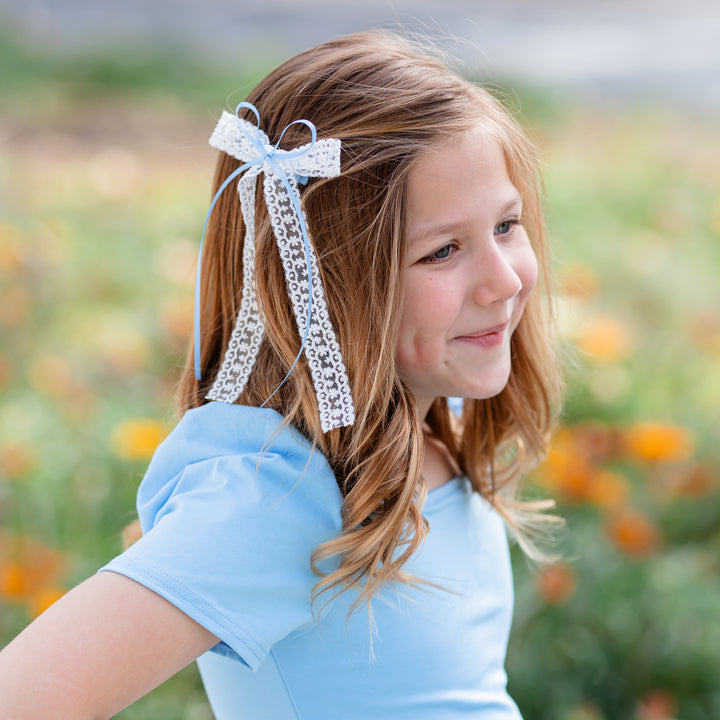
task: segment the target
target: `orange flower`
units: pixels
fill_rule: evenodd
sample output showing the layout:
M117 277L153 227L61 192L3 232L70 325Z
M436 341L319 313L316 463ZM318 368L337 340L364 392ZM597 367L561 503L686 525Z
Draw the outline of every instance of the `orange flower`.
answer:
M71 379L69 367L62 359L52 354L43 354L36 359L31 366L28 374L28 378L32 386L38 393L53 397L61 397L67 394L71 388Z
M40 615L65 594L65 590L58 587L51 586L46 588L42 588L31 597L29 601L29 612L32 618L36 618Z
M628 429L625 434L625 446L630 454L637 460L649 463L678 461L688 459L692 454L694 447L694 436L689 430L675 425L655 422L645 422L636 424Z
M574 442L572 433L569 428L560 428L553 438L552 443L546 458L539 468L539 481L545 486L553 488L558 486L562 477L572 469L577 463L582 461Z
M34 598L48 587L56 587L58 579L64 570L64 559L60 553L35 541L26 538L9 536L0 531L0 596L12 601L32 604Z
M584 459L559 478L558 487L563 496L565 501L574 504L584 503L590 499L592 495L592 488L596 474L596 470Z
M677 714L677 702L675 698L664 690L655 690L647 693L642 699L636 711L636 720L673 720Z
M680 498L686 498L695 499L708 497L718 490L717 472L705 465L693 462L683 462L664 466L657 469L656 477L662 481L662 485L656 484L653 490L666 492L658 496L666 501Z
M601 460L614 459L620 454L621 444L621 436L617 430L599 421L590 420L572 426L572 432L574 443L581 453L594 460Z
M612 471L605 469L599 469L594 475L588 487L588 501L602 508L616 508L624 503L627 499L629 495L629 488L627 482L621 477Z
M11 562L3 564L0 568L0 597L4 597L13 600L19 600L25 598L27 591L27 584L25 575L23 569L19 563Z
M658 547L660 538L659 531L646 515L638 511L627 509L614 512L608 520L606 529L608 536L613 544L627 555L637 558L645 558L652 554Z
M598 315L588 319L585 323L577 338L578 347L588 356L589 361L602 364L618 362L623 359L629 354L631 345L629 334L625 326L610 316Z
M572 438L572 434L568 428L563 427L556 432L553 438L547 457L541 467L550 471L548 480L551 485L555 477L567 468L572 462L575 450Z
M22 443L11 443L0 446L0 476L11 480L15 480L30 474L34 469L36 465L35 459L31 447Z
M552 565L546 566L539 571L536 577L536 584L538 591L541 596L548 604L555 605L560 605L566 603L576 591L576 575L574 569L566 563L559 562Z
M541 464L535 476L540 484L562 495L564 500L573 503L578 503L586 501L588 497L588 492L595 470L577 444L572 430L566 427L561 429L556 433L546 460Z
M155 420L145 419L134 419L120 423L113 431L111 439L111 445L114 453L121 458L128 460L145 460L151 458L156 448L167 435L165 425Z

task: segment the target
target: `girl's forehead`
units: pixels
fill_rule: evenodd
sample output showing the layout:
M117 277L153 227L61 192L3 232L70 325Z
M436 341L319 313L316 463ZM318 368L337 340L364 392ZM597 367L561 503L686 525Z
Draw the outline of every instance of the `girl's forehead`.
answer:
M509 177L505 155L499 142L482 128L474 128L467 132L441 141L421 156L408 174L407 199L407 238L411 243L429 241L435 236L448 234L451 228L471 227L478 223L496 221L496 216L511 209L518 211L521 205L521 197Z
M410 167L411 173L418 168L423 170L434 165L444 157L453 156L459 159L465 156L470 158L469 152L483 152L490 148L495 148L504 153L505 142L501 141L502 134L497 128L489 127L486 122L477 121L462 129L444 134L429 144L426 149L422 151Z
M438 182L443 178L449 178L464 174L471 176L475 179L494 173L507 174L507 161L503 145L498 139L496 134L489 131L483 124L477 124L465 130L444 136L432 143L418 157L410 167L408 177L408 184L410 191L419 184L432 183L434 177Z

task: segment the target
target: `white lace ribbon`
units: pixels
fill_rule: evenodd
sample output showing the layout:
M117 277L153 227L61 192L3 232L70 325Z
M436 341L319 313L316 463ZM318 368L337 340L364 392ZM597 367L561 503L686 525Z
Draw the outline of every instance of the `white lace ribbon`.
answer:
M301 207L298 183L310 177L336 177L340 172L340 141L335 139L316 140L315 127L307 120L294 121L310 127L313 141L293 150L283 150L271 145L265 133L259 129L259 113L248 103L240 103L234 115L224 111L209 143L245 163L223 185L213 201L213 205L228 182L244 169L238 188L245 228L243 255L243 286L241 305L220 371L207 397L211 399L231 403L239 397L254 366L264 331L255 289L254 271L255 259L255 202L257 177L262 171L264 197L284 268L287 289L302 342L300 350L290 370L289 375L304 350L307 359L318 403L322 432L354 424L354 408L345 366L329 315L319 272L317 258L308 238L305 217ZM236 116L238 110L243 107L251 109L258 119L258 127ZM196 375L199 375L199 331L196 314Z

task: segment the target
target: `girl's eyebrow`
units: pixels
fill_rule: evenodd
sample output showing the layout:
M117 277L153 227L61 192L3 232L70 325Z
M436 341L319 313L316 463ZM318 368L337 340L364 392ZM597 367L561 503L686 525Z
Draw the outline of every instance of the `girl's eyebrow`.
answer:
M463 230L467 228L469 224L465 219L461 221L452 221L436 225L431 225L421 229L419 232L415 233L410 236L410 241L414 243L418 243L423 241L430 237L453 234L459 230Z
M458 231L467 229L470 224L468 219L450 221L436 225L430 225L423 228L409 236L410 242L417 243L421 242L430 237L452 234ZM518 194L511 197L498 211L498 215L502 216L511 211L522 211L522 197Z

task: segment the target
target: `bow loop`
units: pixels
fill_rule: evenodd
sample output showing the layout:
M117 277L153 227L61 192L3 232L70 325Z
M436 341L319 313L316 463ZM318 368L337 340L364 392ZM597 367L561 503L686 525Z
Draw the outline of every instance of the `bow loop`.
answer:
M340 174L341 142L336 139L323 139L300 146L296 150L288 151L278 148L272 158L287 174L302 177L324 177L329 178L336 177ZM297 154L301 151L305 151L301 154Z
M244 163L258 164L258 158L261 163L263 155L259 153L260 149L272 147L266 134L246 120L239 118L224 110L216 127L209 140L209 144Z

